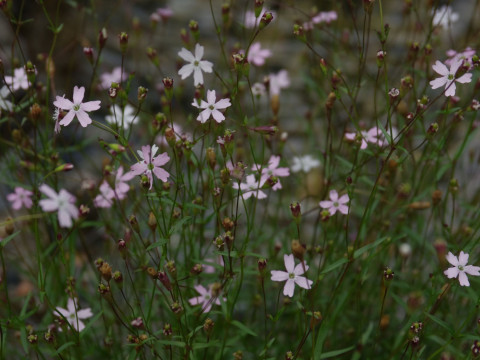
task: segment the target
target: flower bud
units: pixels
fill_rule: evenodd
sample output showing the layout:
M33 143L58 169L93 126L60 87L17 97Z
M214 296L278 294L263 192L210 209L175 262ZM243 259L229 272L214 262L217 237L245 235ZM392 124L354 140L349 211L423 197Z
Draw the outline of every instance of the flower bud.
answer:
M222 225L225 231L231 231L233 228L234 227L234 223L230 218L226 217L222 220Z
M154 48L150 47L147 47L146 53L148 57L154 66L158 68L159 66L159 60L157 52Z
M389 281L393 280L394 276L394 272L388 267L387 266L384 270L383 274L384 280L385 282L389 282Z
M265 12L262 16L260 21L259 28L261 30L267 26L273 19L273 14L270 12Z
M102 277L108 282L109 282L112 276L112 269L110 265L106 262L103 262L99 268L98 269L101 274Z
M301 218L301 204L298 202L294 202L290 204L290 208L292 216L295 220L298 224Z
M106 28L102 28L99 33L98 38L98 42L100 50L101 49L105 46L106 41L108 38L108 36Z
M213 330L214 325L215 325L214 321L209 318L207 318L204 323L203 328L203 329L207 335L207 336L211 336L210 335Z
M267 264L267 260L262 258L260 259L259 259L257 263L258 267L258 269L261 275L262 275L266 272L265 271Z
M174 314L178 316L182 314L183 312L183 307L177 302L175 302L170 305L170 308Z
M152 212L149 213L148 221L148 225L152 232L155 232L157 225L157 221L154 213Z
M190 271L190 273L194 275L198 275L203 272L203 266L200 264L195 264Z
M432 201L434 206L438 205L441 202L442 198L442 191L438 189L436 189L432 194Z
M312 329L321 322L323 318L321 312L319 311L314 311L312 315L312 317L310 321L310 329Z
M260 15L263 9L264 0L255 0L254 8L255 18L258 18Z
M94 61L93 56L93 48L89 47L84 47L83 50L83 52L90 64L93 65Z
M129 37L127 33L126 32L122 32L118 35L120 47L120 49L123 56L126 52L128 45L128 41Z
M291 246L292 252L295 257L301 261L303 261L306 249L305 245L301 244L298 240L294 239L293 241L292 239Z
M216 155L214 149L211 147L210 147L206 149L206 153L207 163L213 171L216 165Z
M175 279L177 275L177 271L175 263L173 260L171 260L167 262L165 266L170 275Z
M157 277L164 286L168 291L171 291L172 289L171 283L167 274L163 271L159 271L157 274Z
M198 42L199 38L199 27L198 22L194 20L190 20L189 25L190 32L191 32L195 40L195 42Z
M148 89L141 86L139 88L138 86L137 98L139 102L139 103L143 103L143 102L145 99L148 92Z
M136 216L132 214L129 218L128 220L133 230L138 234L140 231L138 222Z
M11 217L7 217L5 220L4 230L7 235L11 235L13 234L15 229L14 227L14 223L12 218Z

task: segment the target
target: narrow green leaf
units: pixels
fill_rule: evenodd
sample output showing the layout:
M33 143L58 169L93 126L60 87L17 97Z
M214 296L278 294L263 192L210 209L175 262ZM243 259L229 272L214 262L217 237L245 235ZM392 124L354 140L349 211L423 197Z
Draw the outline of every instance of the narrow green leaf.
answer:
M158 241L152 244L147 247L146 251L149 251L155 248L163 245L167 243L168 240L164 238L162 238Z
M355 349L357 347L355 346L351 346L346 348L325 353L321 354L319 358L320 359L326 359L341 355L351 351Z
M63 351L69 347L76 344L74 343L76 342L71 341L69 342L68 342L64 344L57 349L57 354L59 354Z
M1 239L0 245L2 248L6 246L6 244L10 241L16 236L20 233L20 230L8 236L2 240Z
M231 324L237 327L244 332L255 337L257 337L257 334L250 329L246 326L240 322L235 320L231 321Z

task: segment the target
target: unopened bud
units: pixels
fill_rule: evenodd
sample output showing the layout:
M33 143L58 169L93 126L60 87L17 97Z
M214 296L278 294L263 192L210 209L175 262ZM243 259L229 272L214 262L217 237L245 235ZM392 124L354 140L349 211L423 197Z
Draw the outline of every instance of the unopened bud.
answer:
M133 230L138 234L140 231L138 222L136 216L132 214L129 218L128 220Z
M89 47L84 47L83 50L83 52L90 64L93 65L94 61L93 56L93 48Z
M128 46L128 41L129 37L127 33L125 32L123 32L118 35L120 47L122 54L125 54Z
M148 91L148 89L141 86L139 87L138 88L137 94L137 98L140 104L141 103L145 100L145 99L147 95Z
M155 232L157 225L157 221L154 213L152 212L149 213L148 221L148 225L153 233L154 232Z
M103 48L105 44L107 39L108 39L108 36L106 28L102 28L99 33L98 38L99 48L101 49Z
M203 329L206 333L208 337L211 333L215 324L213 320L209 318L207 318L204 323L203 328Z
M299 242L298 240L294 239L293 241L292 239L291 246L292 252L295 257L301 261L303 261L305 252L306 251L306 247Z
M206 149L206 156L208 164L213 171L216 165L216 155L214 149L211 147L210 147Z

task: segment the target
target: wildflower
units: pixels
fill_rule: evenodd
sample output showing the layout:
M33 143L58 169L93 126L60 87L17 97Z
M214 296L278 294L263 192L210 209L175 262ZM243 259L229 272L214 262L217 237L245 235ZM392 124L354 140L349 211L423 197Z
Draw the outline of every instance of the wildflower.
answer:
M12 110L13 112L13 104L9 101L7 100L10 94L10 92L7 86L5 86L0 89L0 109L6 110L11 112Z
M278 95L280 94L280 90L286 88L290 85L290 81L288 76L288 72L286 70L282 70L275 74L273 74L273 73L269 75L269 84L270 96L273 97L274 95Z
M324 22L328 24L338 18L336 11L329 11L325 12L321 12L312 18L312 23L317 24L323 23Z
M446 53L449 58L445 60L445 64L449 66L451 66L455 61L460 60L468 62L470 64L470 68L469 71L472 67L472 63L473 63L472 59L476 52L475 50L469 47L468 47L462 52L458 53L454 50L448 50Z
M265 180L260 179L258 182L255 178L255 175L251 174L246 177L246 183L240 183L240 185L235 181L232 186L235 189L239 189L243 191L242 196L244 200L249 199L252 195L258 199L263 199L268 196L262 191L259 189L265 184Z
M156 11L157 14L161 17L162 21L166 23L168 19L172 17L173 15L173 11L169 8L158 8Z
M260 97L265 95L266 93L266 88L264 84L258 82L253 84L251 90L253 95L256 96Z
M466 273L473 276L480 276L480 267L471 265L467 265L469 256L470 255L461 251L458 258L449 252L446 257L447 261L453 266L444 271L444 274L449 278L456 278L458 275L458 279L461 286L470 286Z
M302 171L306 173L307 173L312 169L320 166L320 161L316 159L315 159L310 155L304 155L306 156L299 157L295 157L291 160L293 160L293 164L291 167L292 172L296 173L297 172Z
M128 130L132 124L136 123L137 119L138 119L135 115L136 111L131 105L127 104L123 109L118 105L114 104L112 108L110 109L111 115L106 115L105 120L111 124L115 124L119 127L123 126L124 130Z
M220 123L225 120L225 116L219 110L225 109L231 106L230 99L222 99L216 102L216 94L215 90L207 90L207 103L202 99L199 106L195 98L192 105L200 109L205 109L198 115L197 120L204 123L212 116L217 123Z
M14 69L14 75L12 76L5 76L5 83L10 86L12 87L13 91L18 91L16 90L22 89L27 90L29 86L29 84L26 71L23 67L18 68Z
M62 188L57 194L51 187L43 183L38 189L49 198L40 200L39 204L44 212L52 212L57 211L59 223L61 227L71 227L73 222L72 223L72 219L78 219L78 208L74 205L76 198L68 192Z
M461 83L467 83L471 82L472 78L472 74L468 73L464 74L458 78L455 78L457 72L463 62L461 59L458 59L452 63L449 70L444 64L437 60L435 64L432 67L436 72L442 76L438 78L431 81L430 82L432 89L436 89L445 85L445 97L454 96L456 88L455 81Z
M138 155L142 159L138 163L131 166L131 174L136 175L140 175L144 174L148 177L150 184L149 190L153 185L153 180L152 171L156 177L166 183L169 176L168 172L161 168L161 166L167 163L170 159L166 151L158 156L155 156L158 150L158 146L154 144L151 148L148 144L147 146L143 146L141 151L137 150Z
M349 198L348 194L344 194L339 198L336 190L331 190L329 194L330 200L322 201L318 204L322 208L327 209L332 217L337 211L337 210L343 214L348 214L348 206Z
M29 209L33 206L33 202L31 198L33 194L32 192L21 187L15 187L14 193L11 193L7 195L7 200L11 202L12 203L12 207L14 210L18 210L22 208L22 204L25 208Z
M286 281L283 292L285 296L293 297L294 293L295 284L296 284L305 289L310 289L313 282L305 277L301 276L309 268L306 262L300 263L295 266L294 254L286 255L285 253L284 258L285 267L287 271L281 271L271 270L271 281Z
M193 306L201 304L202 306L202 312L209 312L211 308L213 303L220 306L220 299L212 294L213 284L211 284L208 290L201 285L195 285L194 287L196 291L200 294L200 296L188 299L189 303ZM226 298L223 299L226 301Z
M105 180L100 186L99 191L100 189L100 194L97 195L93 201L94 201L94 205L99 208L108 208L112 206L113 204L113 200L115 197L115 193L108 183Z
M204 261L206 265L203 265L203 272L207 274L214 273L215 273L216 270L214 266L210 264L214 264L223 267L224 265L223 257L220 255L217 256L217 257L213 259L209 258L205 259Z
M120 200L124 199L126 195L130 188L126 181L130 181L135 175L131 173L133 172L128 172L124 174L124 170L122 166L121 166L117 169L115 179L115 188L114 190L117 198Z
M93 314L90 308L79 310L76 309L75 302L69 297L67 305L67 309L60 307L58 307L54 310L67 320L66 321L77 331L80 332L85 328L85 324L80 320L89 318L93 316Z
M433 15L432 24L434 27L437 26L446 27L450 25L452 23L457 22L459 18L458 14L453 12L451 8L445 5L433 10L432 9Z
M248 55L247 58L248 62L256 66L260 66L264 65L265 61L265 59L271 56L272 54L270 50L268 49L261 49L261 44L258 42L254 42L250 47L248 51Z
M362 150L367 148L367 143L377 144L375 145L381 146L383 145L383 141L380 137L384 135L378 127L372 127L369 131L361 130L359 135L361 139L361 143L360 148ZM345 136L346 139L351 141L355 141L357 138L358 134L356 133L346 133Z
M100 107L100 100L82 103L84 96L85 88L75 86L73 93L73 102L60 96L56 96L56 100L53 104L58 108L65 110L68 110L68 112L59 123L59 125L68 126L71 122L76 115L82 127L85 127L92 122L92 121L87 112L98 110Z
M102 89L106 90L110 88L112 83L116 83L120 84L122 79L124 79L127 77L126 73L122 71L121 67L117 67L113 69L111 73L103 73L100 77L100 83L99 87Z
M272 155L269 160L268 167L264 168L257 164L252 167L252 171L253 170L261 171L261 179L264 181L271 177L286 177L290 175L289 168L285 167L278 167L280 160L280 156ZM280 181L279 181L271 188L275 191L282 188Z
M183 66L178 72L182 79L182 80L190 76L193 71L194 77L194 86L196 86L203 83L203 76L202 71L207 73L211 73L212 69L213 63L205 60L201 60L203 56L204 52L204 47L197 43L195 47L195 56L189 51L187 49L183 48L178 54L181 58L190 63Z

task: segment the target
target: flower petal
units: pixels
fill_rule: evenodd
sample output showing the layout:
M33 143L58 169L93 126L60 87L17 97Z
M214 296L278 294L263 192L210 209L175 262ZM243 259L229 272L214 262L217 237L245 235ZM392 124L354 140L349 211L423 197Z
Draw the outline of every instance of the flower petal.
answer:
M460 285L463 286L470 286L470 284L467 276L464 272L460 272L458 277Z
M296 284L305 289L311 289L311 287L313 283L313 281L308 279L307 278L302 276L298 276L294 280Z
M443 76L447 76L449 73L448 68L441 62L437 60L435 64L433 65L432 66L433 70L437 72L439 74Z
M295 282L293 279L288 279L284 287L283 294L286 296L293 297L294 294Z
M293 254L288 255L286 254L285 253L284 258L285 267L288 273L292 273L294 271L295 263Z
M458 265L465 266L467 265L469 257L469 254L462 251L461 251L458 258Z
M456 278L458 275L460 271L459 270L457 267L451 267L444 271L444 274L449 278Z
M77 88L79 87L75 86L73 92L73 103L78 105L82 103L83 97L84 99L85 88L83 87Z
M456 267L459 263L457 257L455 256L450 252L449 252L446 257L446 260L452 265Z
M90 111L94 111L100 109L100 107L101 101L97 100L96 101L92 101L86 102L81 104L81 109L88 112ZM121 112L120 112L116 114L121 114Z
M178 51L178 56L180 57L184 60L190 63L193 63L195 60L195 58L191 52L184 48L183 47L179 53Z

